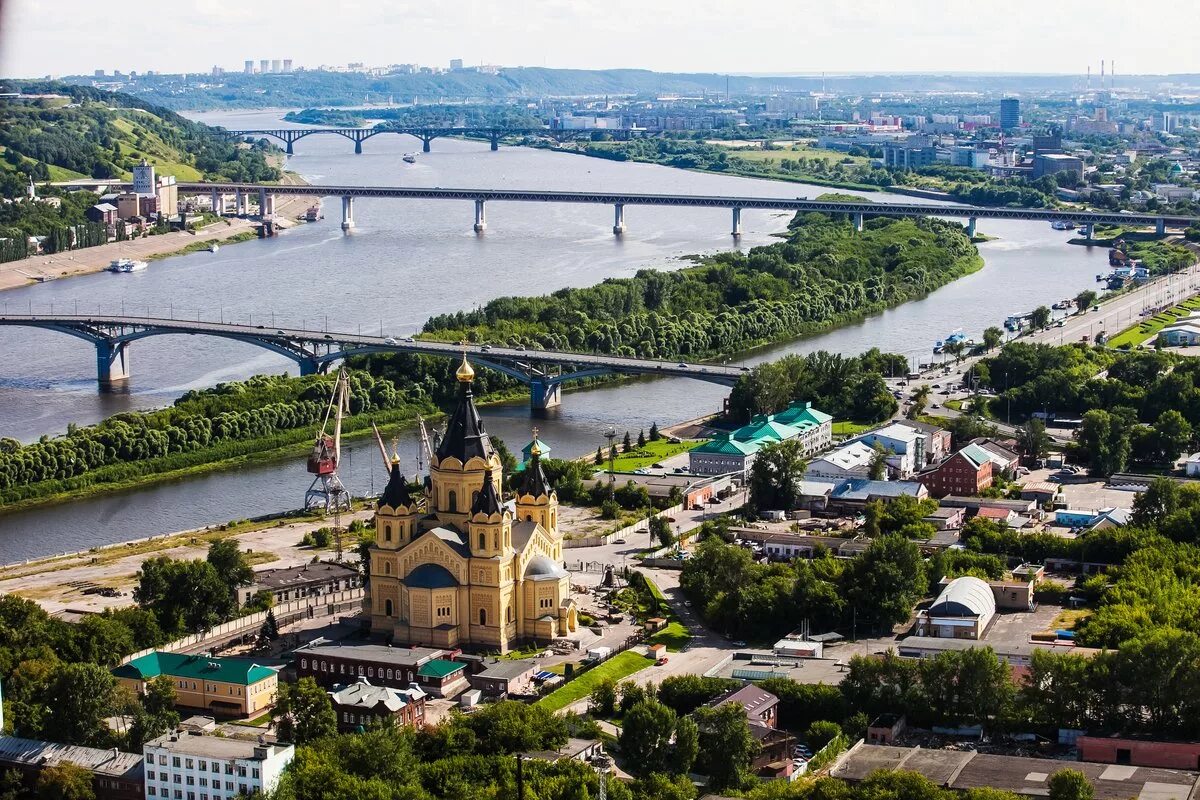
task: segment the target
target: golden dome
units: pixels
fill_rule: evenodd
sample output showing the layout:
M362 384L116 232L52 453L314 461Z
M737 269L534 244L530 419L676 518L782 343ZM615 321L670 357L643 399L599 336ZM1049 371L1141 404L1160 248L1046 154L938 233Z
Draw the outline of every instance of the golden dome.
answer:
M530 456L539 456L541 451L539 444L536 437L531 444L530 451Z
M470 383L473 379L475 374L473 369L467 361L466 353L464 352L462 362L456 372L457 380L464 383Z

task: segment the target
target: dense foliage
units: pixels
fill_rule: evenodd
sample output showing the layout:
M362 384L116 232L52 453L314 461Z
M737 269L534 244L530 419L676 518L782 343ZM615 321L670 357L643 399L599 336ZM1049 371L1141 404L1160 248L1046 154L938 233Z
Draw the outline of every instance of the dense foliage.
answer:
M979 256L959 226L931 218L907 220L872 219L860 234L846 221L819 214L797 215L785 242L716 256L702 264L674 272L643 270L631 279L609 279L593 287L563 289L543 297L499 297L477 310L436 316L425 323L424 334L441 339L513 344L648 358L709 358L826 328L922 296L980 266Z
M322 422L334 383L327 375L293 379L286 376L256 376L245 381L223 383L211 388L186 393L169 408L147 412L125 412L88 427L70 427L65 436L24 445L12 439L0 439L0 502L64 491L205 462L246 452L247 443L266 441L277 446L301 440ZM355 371L351 377L351 413L416 410L423 400L419 390L401 394L390 381Z
M730 417L736 422L748 422L753 415L779 412L794 400L809 401L818 409L839 419L851 419L864 422L877 422L892 417L898 405L884 382L883 376L904 375L908 361L903 355L882 353L875 347L858 356L847 356L820 351L806 355L788 355L776 360L757 365L740 378L730 395L728 407Z

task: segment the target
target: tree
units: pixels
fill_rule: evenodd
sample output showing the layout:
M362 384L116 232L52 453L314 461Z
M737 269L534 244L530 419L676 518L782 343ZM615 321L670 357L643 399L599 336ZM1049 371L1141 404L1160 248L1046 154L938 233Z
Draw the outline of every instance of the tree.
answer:
M660 433L656 422L653 422L650 428L649 435L650 441L658 441L660 438Z
M645 448L647 440L645 435L644 430L639 431L638 441L637 439L639 449Z
M49 714L45 728L46 738L64 743L99 747L107 745L109 733L104 720L113 714L117 698L117 683L115 677L105 668L91 663L70 663L60 665L53 674L47 687L46 698Z
M868 477L872 480L878 481L886 479L888 466L888 453L880 443L876 442L873 447L874 451L868 470Z
M999 659L989 646L961 651L940 653L936 657L919 661L921 682L928 705L928 712L933 718L952 724L973 724L985 726L1007 709L1014 696L1008 665Z
M38 800L95 800L96 796L93 787L93 776L90 770L68 762L43 767L38 775L36 787Z
M677 722L675 732L675 741L674 752L670 767L672 771L682 775L686 775L691 772L699 754L699 732L696 722L689 717L682 717Z
M1193 429L1191 425L1178 410L1168 409L1162 413L1154 423L1154 435L1159 462L1163 464L1173 464L1185 450L1192 440L1193 434Z
M622 448L622 452L627 454L632 452L632 444L631 437L629 431L626 431L623 438Z
M277 728L279 740L299 745L306 744L322 737L334 735L337 731L337 718L328 695L311 677L306 677L291 685L283 683L279 685L277 701L271 713Z
M675 711L655 700L646 700L634 706L625 716L619 740L621 752L640 774L646 774L666 771L671 758L671 738L677 723Z
M616 681L611 678L605 678L594 687L589 698L589 710L593 715L601 717L611 717L615 712L617 700Z
M268 643L274 641L279 638L280 635L276 618L272 609L268 609L267 614L260 629L259 637L261 642Z
M1182 494L1180 484L1168 478L1159 477L1154 479L1146 490L1135 497L1133 502L1131 523L1137 526L1150 526L1157 527L1180 508Z
M177 699L174 682L169 676L160 675L147 682L146 690L133 710L133 720L129 730L127 746L131 751L140 752L144 743L149 740L173 730L180 720L175 707Z
M675 537L671 529L669 520L664 515L654 515L649 518L648 524L651 541L657 540L661 547L669 547L675 543Z
M1004 341L1004 333L1003 329L997 326L990 326L984 330L982 336L985 349L989 352L999 346Z
M653 686L648 687L631 680L620 683L618 689L620 697L620 710L622 714L627 713L634 706L649 699L655 699Z
M805 742L814 754L843 733L841 727L835 722L824 720L817 720L810 725L805 735Z
M1048 327L1050 321L1053 313L1049 307L1043 305L1036 308L1031 312L1030 317L1031 328L1038 330Z
M594 459L594 464L599 465L603 465L604 459L601 447L598 446L596 452Z
M912 394L910 407L906 413L906 417L911 420L915 420L923 414L926 408L931 391L929 384L923 384Z
M692 714L698 730L701 759L700 769L709 776L709 788L717 791L740 788L746 781L750 764L761 748L751 732L744 710L740 704L730 703L717 707L703 706Z
M1050 441L1044 422L1037 418L1031 418L1024 425L1017 429L1017 440L1019 449L1028 459L1035 459L1040 458L1048 452Z
M1090 290L1082 290L1075 296L1074 300L1078 313L1084 313L1094 304L1097 298L1097 292Z
M174 633L182 631L201 632L229 618L235 610L234 595L214 566L206 561L185 561L172 559L166 556L157 556L143 562L138 585L134 592L135 602L153 612L162 630Z
M1072 769L1062 769L1052 774L1048 782L1049 796L1050 800L1092 800L1094 793L1093 787L1082 772Z
M249 585L253 580L253 571L246 558L239 548L236 539L222 539L211 543L207 556L207 562L213 566L218 576L229 588L233 594L239 586Z
M1082 423L1076 434L1080 449L1089 464L1089 472L1094 475L1105 476L1124 470L1131 448L1128 428L1122 419L1102 409L1093 409L1083 414Z
M925 595L926 581L926 568L918 547L915 543L897 534L886 534L873 540L867 548L848 568L849 582L848 594L860 620L884 626L891 626L909 619L914 605Z
M798 485L804 474L806 465L799 439L790 439L785 441L767 443L760 448L751 467L750 486L751 503L757 510L789 510L795 507L798 499Z

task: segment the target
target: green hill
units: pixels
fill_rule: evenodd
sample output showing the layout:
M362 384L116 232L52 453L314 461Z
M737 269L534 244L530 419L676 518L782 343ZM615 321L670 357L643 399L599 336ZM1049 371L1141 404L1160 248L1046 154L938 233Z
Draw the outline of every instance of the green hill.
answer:
M6 198L23 194L29 177L39 181L84 177L107 178L130 178L132 167L144 157L156 165L159 172L185 180L216 179L243 181L278 180L279 172L267 163L265 147L240 146L216 135L212 129L133 96L58 83L9 83L2 90L66 95L66 99L0 100L0 191Z

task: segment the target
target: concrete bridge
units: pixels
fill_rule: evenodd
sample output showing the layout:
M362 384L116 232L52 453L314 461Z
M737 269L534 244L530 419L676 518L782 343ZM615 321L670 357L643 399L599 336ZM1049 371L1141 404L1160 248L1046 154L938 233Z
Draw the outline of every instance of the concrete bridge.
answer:
M289 155L294 153L294 143L302 138L313 135L338 135L353 141L355 154L362 154L362 143L372 137L383 134L409 135L421 140L423 152L431 152L431 142L438 137L459 136L487 139L493 151L498 150L500 140L506 137L531 135L546 136L562 141L592 134L595 129L557 129L546 127L437 126L393 126L384 124L373 128L323 127L270 128L243 130L224 130L225 135L238 138L270 136L283 142ZM641 129L620 128L616 129L598 129L612 138L623 141L649 132Z
M273 195L309 195L340 196L342 200L342 229L354 228L353 207L355 198L375 198L472 201L475 208L474 231L482 233L486 228L485 203L490 202L531 202L611 205L614 209L614 234L625 234L625 206L650 206L724 208L732 212L732 236L741 236L741 210L756 209L849 214L860 231L867 216L910 217L936 216L966 219L967 232L974 235L977 219L1006 219L1071 222L1081 227L1084 238L1091 238L1096 223L1153 226L1161 236L1168 227L1186 228L1200 223L1200 218L1194 216L980 206L960 204L877 203L868 201L835 201L772 197L560 191L509 189L378 186L286 185L178 182L179 193L187 194L211 193L215 203L229 193L240 199L258 193L261 207L273 207ZM53 184L70 187L125 187L129 183L90 179Z
M32 314L6 314L0 317L0 326L26 326L61 332L87 341L95 347L97 359L97 379L102 390L128 380L130 373L129 349L132 342L152 336L175 335L205 335L239 341L275 352L297 362L301 376L326 372L332 363L353 356L374 353L410 353L459 359L465 351L472 363L512 377L530 386L531 408L537 413L561 404L561 385L572 381L608 374L651 375L692 378L731 387L745 370L739 367L678 362L486 345L461 345L411 339L225 323L189 321L164 318L123 316Z

